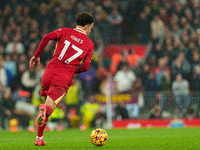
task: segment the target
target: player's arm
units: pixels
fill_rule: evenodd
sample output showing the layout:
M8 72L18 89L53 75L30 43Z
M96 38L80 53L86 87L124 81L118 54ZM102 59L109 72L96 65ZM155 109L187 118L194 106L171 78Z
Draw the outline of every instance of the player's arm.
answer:
M83 64L79 67L78 68L76 72L75 71L76 74L87 71L88 70L90 66L90 62L83 62Z
M56 32L52 32L47 34L46 34L41 41L34 55L36 58L40 57L40 55L42 51L48 43L50 40L57 40L57 36Z
M78 68L75 73L77 74L83 72L87 71L89 69L92 58L92 55L94 47L90 48L92 49L90 52L85 58L82 65L79 67Z
M58 38L56 32L53 32L46 34L41 41L34 55L31 59L29 63L29 67L32 68L33 68L36 63L37 61L39 66L40 62L40 58L39 58L42 51L48 43L50 40L56 40Z

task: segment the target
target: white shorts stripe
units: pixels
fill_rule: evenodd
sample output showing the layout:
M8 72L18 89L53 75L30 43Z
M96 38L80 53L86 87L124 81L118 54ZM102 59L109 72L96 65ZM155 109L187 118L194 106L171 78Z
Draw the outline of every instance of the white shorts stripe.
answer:
M66 93L65 93L56 100L55 101L56 105L62 100Z

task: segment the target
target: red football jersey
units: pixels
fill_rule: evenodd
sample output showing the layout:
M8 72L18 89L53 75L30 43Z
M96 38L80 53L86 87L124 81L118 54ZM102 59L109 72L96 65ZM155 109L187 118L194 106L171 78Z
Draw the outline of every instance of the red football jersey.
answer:
M67 76L71 81L77 69L77 68L81 63L82 61L90 63L92 58L92 53L94 49L94 45L93 43L85 33L84 31L78 28L74 29L70 28L62 28L55 31L54 31L57 35L57 42L55 51L53 56L52 59L47 66L47 69L50 69L51 72L65 76Z

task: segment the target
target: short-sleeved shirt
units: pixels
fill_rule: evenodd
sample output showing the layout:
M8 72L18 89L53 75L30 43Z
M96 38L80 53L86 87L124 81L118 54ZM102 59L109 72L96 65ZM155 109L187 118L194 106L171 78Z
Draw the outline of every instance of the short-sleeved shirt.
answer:
M94 45L93 43L85 33L80 29L64 28L62 28L55 31L54 31L57 35L57 42L54 54L51 60L47 66L47 70L49 70L54 73L62 76L66 76L71 80L73 80L73 77L76 71L78 66L80 65L83 60L90 63L92 58L92 53L94 49Z

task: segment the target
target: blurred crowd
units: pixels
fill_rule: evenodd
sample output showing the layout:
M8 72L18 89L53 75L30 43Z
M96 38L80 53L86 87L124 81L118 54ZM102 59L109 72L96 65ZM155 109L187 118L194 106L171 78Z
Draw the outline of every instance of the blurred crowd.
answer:
M199 117L199 106L200 98L199 100L200 78L200 59L199 55L200 41L200 24L199 20L200 10L200 4L198 0L179 0L175 1L171 0L151 0L151 3L142 3L143 8L138 14L137 22L138 40L139 43L147 43L150 41L152 45L146 58L145 65L147 65L149 69L146 73L144 84L145 91L149 91L154 94L152 95L146 93L146 97L150 99L153 95L158 103L159 103L162 111L167 111L167 102L168 104L171 96L177 106L174 113L177 111L182 113L182 116L189 117ZM157 104L151 109L158 108Z
M22 127L26 128L28 125L35 126L35 118L37 115L37 106L44 101L39 95L41 87L40 80L47 64L51 59L55 45L55 41L50 41L41 54L41 64L30 71L28 67L30 60L43 36L48 33L63 27L75 27L75 16L80 12L87 11L95 16L94 28L89 36L95 44L92 63L88 71L75 76L74 83L65 97L63 101L50 120L51 120L50 128L62 129L62 125L68 121L68 126L78 126L83 123L86 127L95 126L95 124L102 125L106 117L104 106L95 102L95 93L108 94L108 90L112 94L131 94L137 97L138 101L137 105L133 104L128 104L121 102L113 105L114 110L113 118L122 119L144 117L156 118L167 117L187 117L191 118L199 116L200 92L200 55L200 4L198 0L153 0L149 1L141 0L96 0L92 1L88 0L16 0L6 1L2 0L0 7L0 106L1 126L4 130L6 118L18 118ZM148 44L149 50L144 60L129 50L123 50L119 53L115 53L111 59L106 61L103 57L104 46L111 44L123 44L130 38L138 44ZM141 114L149 114L142 117Z

